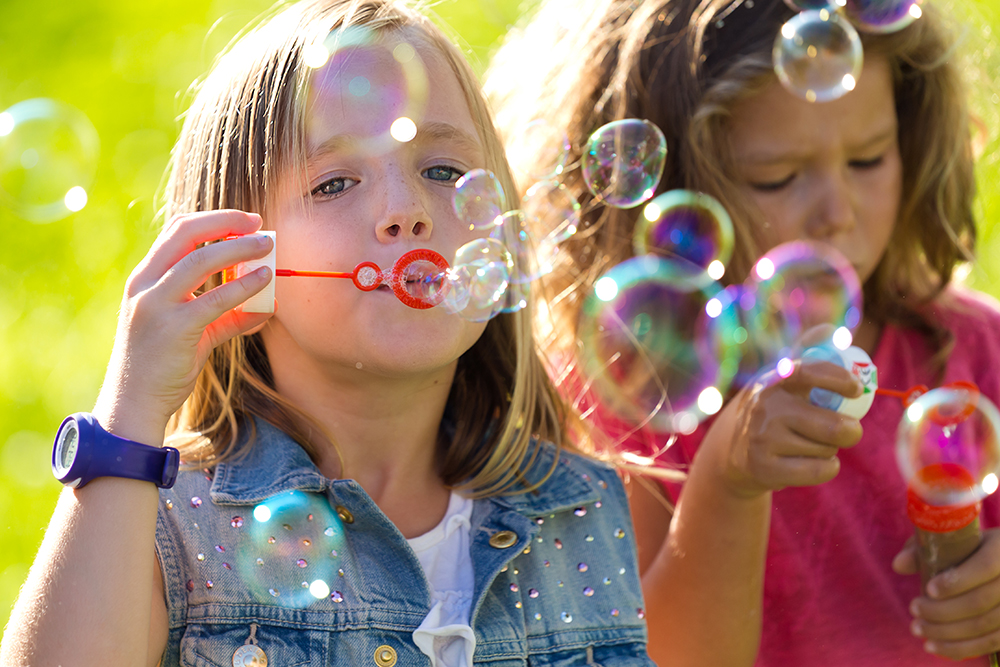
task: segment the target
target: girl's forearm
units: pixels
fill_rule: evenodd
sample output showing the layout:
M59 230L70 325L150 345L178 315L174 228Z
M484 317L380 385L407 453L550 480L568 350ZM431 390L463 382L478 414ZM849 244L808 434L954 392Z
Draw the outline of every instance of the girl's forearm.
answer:
M160 636L165 643L166 634L165 618L158 618L163 627L151 633L154 586L158 574L154 546L158 492L152 483L121 478L97 478L81 490L63 490L38 553L14 607L0 647L0 664L21 666L46 665L101 666L154 664L164 645L150 647ZM139 436L116 429L122 437Z

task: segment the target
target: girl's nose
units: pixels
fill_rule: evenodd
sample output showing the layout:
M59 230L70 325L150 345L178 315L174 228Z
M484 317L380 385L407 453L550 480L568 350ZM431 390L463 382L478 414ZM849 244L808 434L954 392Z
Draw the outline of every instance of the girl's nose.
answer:
M384 217L377 222L376 235L380 242L389 243L405 240L426 240L430 238L433 226L431 219L417 189L401 182L395 182L389 189Z
M810 223L809 233L812 238L823 240L828 240L851 230L856 224L855 200L850 183L844 175L838 174L829 176L820 186L818 196Z

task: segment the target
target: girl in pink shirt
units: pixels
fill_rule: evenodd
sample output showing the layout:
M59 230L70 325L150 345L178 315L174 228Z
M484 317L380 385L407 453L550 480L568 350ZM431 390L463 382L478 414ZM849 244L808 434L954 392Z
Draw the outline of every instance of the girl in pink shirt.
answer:
M572 146L561 181L587 210L578 233L566 240L545 285L552 324L549 350L553 358L568 359L575 348L580 307L602 273L632 256L633 229L641 210L594 206L578 165L589 134L609 121L646 118L663 130L667 144L666 166L657 192L683 187L715 196L734 218L735 248L724 280L739 283L763 252L783 242L808 239L832 245L850 261L864 286L865 313L853 341L875 359L881 387L897 389L962 380L975 382L993 402L1000 400L1000 379L994 369L1000 348L1000 315L991 303L950 286L955 266L972 257L975 238L972 132L955 43L944 16L929 2L922 5L922 18L891 34L862 33L865 62L851 93L819 104L786 91L776 77L771 53L780 27L796 13L781 0L546 0L536 16L497 53L487 83L508 140L536 118L566 132ZM923 595L908 540L914 531L906 516L906 487L893 461L894 435L903 411L899 400L880 396L862 421L811 405L807 395L815 386L854 398L862 389L847 371L829 364L812 364L765 388L746 388L731 397L716 418L668 450L670 460L690 468L681 492L669 486L634 485L632 498L650 633L649 654L662 665L930 665L986 655L1000 648L1000 515L995 500L983 509L984 543L967 562L932 579ZM527 173L547 172L554 140L513 142L512 163Z

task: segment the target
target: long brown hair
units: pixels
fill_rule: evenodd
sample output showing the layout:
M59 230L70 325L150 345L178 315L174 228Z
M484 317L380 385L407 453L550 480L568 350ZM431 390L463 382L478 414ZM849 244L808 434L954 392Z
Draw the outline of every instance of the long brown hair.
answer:
M304 101L311 69L304 64L305 50L339 29L360 25L377 35L398 30L437 51L450 66L463 91L486 154L486 167L495 173L516 207L516 191L499 138L476 78L459 51L430 20L416 10L393 0L308 0L279 12L248 33L222 58L198 88L172 155L163 213L167 219L186 212L231 208L266 214L280 174L304 172ZM538 436L562 444L568 417L541 363L533 335L530 308L492 318L479 340L460 358L448 402L449 429L443 426L435 462L445 484L481 495L500 493L518 481L520 471L532 461L531 437ZM239 454L242 430L253 429L253 415L280 427L314 456L318 436L335 443L316 421L275 391L269 362L259 335L240 336L214 350L192 394L167 425L171 441L180 445L185 461L205 467Z
M733 105L775 81L770 52L779 29L794 13L780 0L548 0L524 29L512 32L488 71L487 93L498 107L498 126L514 148L508 155L514 168L535 164L547 154L545 145L516 142L516 135L526 123L539 118L566 132L572 144L570 165L577 164L590 132L609 121L632 117L648 119L660 127L667 139L668 157L659 192L682 187L715 195L733 216L736 248L727 270L728 280L742 280L760 253L760 214L738 190L726 135L726 123ZM923 5L924 16L901 31L886 35L863 34L865 54L886 57L892 69L903 171L903 197L889 248L865 287L865 317L919 327L940 347L948 346L948 332L920 313L948 284L957 263L971 259L977 233L972 208L975 192L969 114L955 41L936 7ZM589 288L606 269L632 256L632 230L639 211L599 208L586 217L578 234L567 241L555 272L549 278L549 308L555 320L550 344L561 350L572 344L579 310ZM577 169L568 169L562 181L586 208L592 200Z

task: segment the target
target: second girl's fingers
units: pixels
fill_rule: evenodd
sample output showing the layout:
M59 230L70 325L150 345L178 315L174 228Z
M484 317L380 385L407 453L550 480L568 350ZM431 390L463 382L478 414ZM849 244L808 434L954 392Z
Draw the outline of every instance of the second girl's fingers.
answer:
M211 244L199 248L184 256L179 262L169 269L159 282L165 286L168 298L181 300L205 283L209 276L248 260L259 259L267 255L273 246L273 241L269 237L261 235L244 237Z
M894 558L892 562L892 568L895 573L902 575L909 575L916 574L918 570L918 566L917 555L915 545L915 539L911 536L898 554Z
M918 619L932 623L943 624L970 619L984 614L1000 605L1000 577L952 598L933 600L925 597L917 598L911 606L911 610Z
M196 324L201 327L207 327L217 320L228 311L232 310L266 287L273 275L268 267L260 267L239 279L214 288L200 295L186 305L194 314Z
M831 480L839 473L840 461L836 456L825 458L798 456L773 456L768 458L750 462L750 474L759 484L767 489L776 490L791 487L819 485Z
M863 430L858 419L809 404L802 404L799 409L789 414L786 419L787 428L807 440L837 448L843 448L852 447L859 442L863 434Z
M998 603L1000 603L1000 530L992 529L984 532L982 543L978 549L964 562L939 574L930 580L927 588L929 597L936 599L946 599L969 592L989 582L996 582L998 587Z
M783 386L789 391L808 397L809 392L814 388L819 388L834 392L848 398L858 398L863 392L863 387L858 379L846 369L829 362L810 360L801 360L796 362L795 367L791 375L782 381Z
M150 285L156 282L172 267L184 257L195 250L200 244L222 238L228 235L236 235L241 236L254 233L261 228L262 220L259 214L227 209L199 212L178 216L171 220L163 230L150 251L132 275L132 279L142 284Z
M1000 630L995 630L987 634L970 639L953 641L941 640L929 640L924 643L925 649L930 653L955 660L961 660L974 657L985 656L1000 651Z

